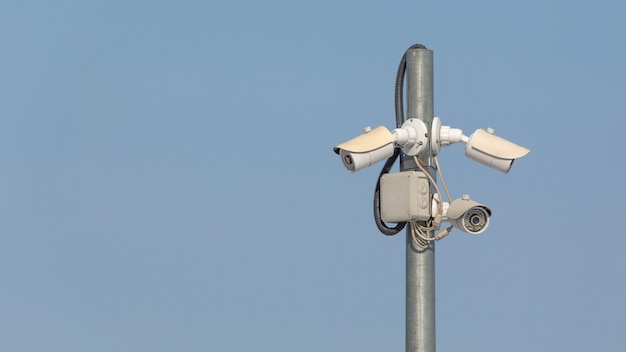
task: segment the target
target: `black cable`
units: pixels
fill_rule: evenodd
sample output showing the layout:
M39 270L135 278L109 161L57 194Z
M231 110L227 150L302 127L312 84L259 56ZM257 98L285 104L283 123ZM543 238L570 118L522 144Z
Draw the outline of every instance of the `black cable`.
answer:
M396 127L399 128L404 122L403 90L404 86L404 80L406 69L406 55L409 50L414 49L426 49L425 45L419 44L414 44L405 51L400 62L397 73L396 77L395 86L395 105L396 123Z
M373 206L374 210L374 216L376 225L381 233L387 236L392 236L397 234L406 226L406 222L397 223L395 227L390 227L382 221L380 213L380 180L382 176L390 171L392 166L400 155L400 148L395 148L394 153L385 163L377 180L374 196L374 202ZM404 80L406 69L406 55L409 50L414 49L427 49L423 44L414 44L405 51L400 62L396 76L395 87L395 105L396 127L401 127L404 122L403 90L404 84Z

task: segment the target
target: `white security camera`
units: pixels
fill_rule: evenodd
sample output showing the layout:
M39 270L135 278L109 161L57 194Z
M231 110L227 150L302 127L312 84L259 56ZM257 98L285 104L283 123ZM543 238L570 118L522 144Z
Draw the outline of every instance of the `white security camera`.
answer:
M335 153L339 154L344 165L349 171L354 172L374 164L392 156L396 145L402 148L403 152L407 155L412 156L421 154L425 150L428 140L427 128L423 121L416 119L407 119L400 128L394 129L392 133L382 125L372 130L369 126L363 130L365 133L333 148Z
M460 129L452 128L449 126L442 126L439 117L433 119L430 144L433 155L437 155L441 146L446 146L458 142L466 143L465 154L468 158L505 173L509 172L512 165L515 160L528 154L530 150L507 140L501 137L494 135L494 130L490 128L486 130L480 129L476 130L473 134L468 137L464 135Z
M479 129L472 134L466 142L465 155L471 159L504 173L508 173L512 165L515 160L524 156L529 153L529 149L520 146L505 139L495 135L493 129L489 128L487 130Z
M470 199L468 195L465 195L449 203L445 202L443 204L443 220L448 222L453 226L464 232L474 235L484 232L488 227L491 214L491 210L486 206ZM437 206L437 201L435 200L433 207Z
M365 133L346 142L340 144L333 148L334 152L339 155L344 165L349 171L354 172L358 171L363 168L367 167L392 156L394 152L395 144L394 146L395 137L385 126L380 126L372 130L369 127L365 129Z

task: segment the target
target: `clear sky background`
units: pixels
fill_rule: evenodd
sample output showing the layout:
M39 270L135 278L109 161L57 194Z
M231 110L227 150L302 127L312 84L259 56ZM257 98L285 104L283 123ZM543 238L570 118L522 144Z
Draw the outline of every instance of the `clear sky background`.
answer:
M436 245L437 351L626 351L626 263L624 135L626 103L626 4L622 1L535 0L525 1L2 1L0 8L0 351L362 351L404 351L404 233L389 239L379 234L372 219L371 200L380 165L352 174L346 172L331 147L359 134L366 125L394 127L393 87L398 63L407 47L420 42L435 52L435 115L470 134L474 129L492 127L500 135L533 150L505 175L465 158L461 144L444 149L439 159L452 195L468 194L494 210L490 228L478 237L456 231Z

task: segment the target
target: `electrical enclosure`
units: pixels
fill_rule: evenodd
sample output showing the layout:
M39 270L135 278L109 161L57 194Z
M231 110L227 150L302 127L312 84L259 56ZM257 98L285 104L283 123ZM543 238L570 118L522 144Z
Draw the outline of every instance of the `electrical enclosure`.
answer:
M389 222L394 223L410 221L423 221L427 220L431 217L430 210L431 205L430 196L430 187L428 179L422 172L416 171L406 171L397 173L389 173L382 176L380 180L380 207L381 219L385 222Z

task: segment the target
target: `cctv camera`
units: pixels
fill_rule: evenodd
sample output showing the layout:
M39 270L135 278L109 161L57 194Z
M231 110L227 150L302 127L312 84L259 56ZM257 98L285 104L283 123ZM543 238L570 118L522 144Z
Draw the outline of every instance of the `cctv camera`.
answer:
M338 145L333 148L334 152L339 155L345 167L351 172L355 172L381 161L392 156L395 148L394 142L396 137L384 126L380 126L372 130L366 127L365 133L348 141Z
M529 153L528 149L515 144L505 139L493 134L493 129L478 129L467 139L465 151L466 156L473 160L500 171L504 173L508 173L515 159L520 158Z
M386 145L372 151L359 153L357 152L352 152L344 149L340 149L339 152L340 157L344 165L349 171L354 172L358 171L364 168L386 159L392 156L394 152L394 146L392 142Z
M355 172L361 169L372 165L392 156L397 144L406 155L413 156L419 155L425 151L428 144L428 135L426 126L423 121L416 119L407 119L400 128L396 128L391 132L383 126L378 127L373 130L367 126L364 134L336 146L333 149L335 153L339 154L344 165L349 171Z
M450 203L444 215L444 220L448 221L453 226L469 234L476 235L485 231L489 224L489 220L491 215L491 210L487 207L470 199L466 194L461 198L459 198Z
M521 158L529 153L529 149L522 147L511 142L494 134L494 130L490 128L486 130L480 129L476 130L473 134L468 137L464 135L460 129L452 128L449 126L442 126L439 117L433 119L431 134L430 145L433 155L438 155L441 146L447 146L459 142L466 143L465 154L468 158L500 171L504 173L508 173L515 159Z

